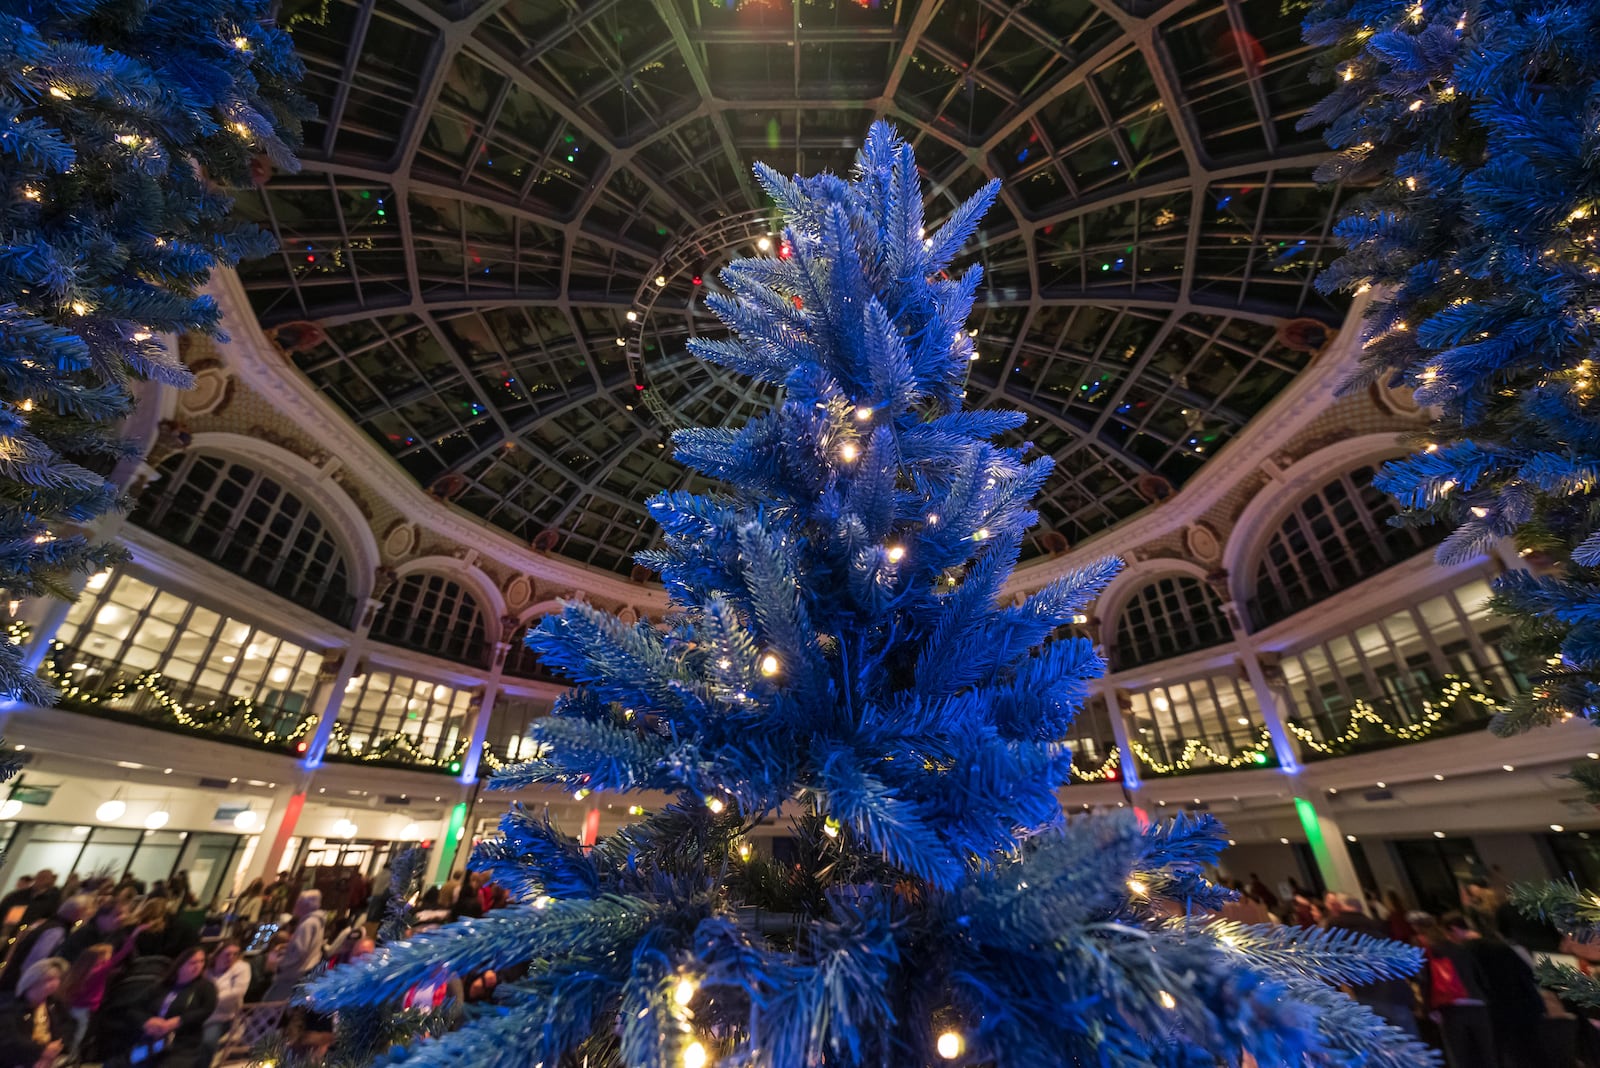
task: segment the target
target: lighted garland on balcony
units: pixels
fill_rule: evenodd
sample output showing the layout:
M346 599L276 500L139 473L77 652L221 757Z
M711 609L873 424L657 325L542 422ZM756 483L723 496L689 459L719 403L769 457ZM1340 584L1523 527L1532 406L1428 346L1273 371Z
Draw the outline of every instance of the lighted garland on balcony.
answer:
M1070 771L1072 778L1081 782L1094 782L1115 781L1118 777L1118 769L1120 762L1120 749L1113 747L1099 767L1091 771L1081 770L1075 762Z
M348 727L343 723L337 722L332 726L330 750L361 762L375 762L384 760L401 761L424 766L444 768L458 772L470 742L464 741L443 758L431 757L418 748L414 739L403 732L382 736L370 744L355 744Z
M1231 756L1215 749L1208 743L1199 739L1187 740L1178 758L1168 764L1154 757L1142 742L1131 740L1129 744L1141 763L1157 775L1166 775L1194 770L1197 757L1204 757L1212 765L1234 769L1267 764L1271 758L1271 738L1267 730L1263 727L1256 744Z
M1462 698L1485 706L1487 716L1505 711L1505 705L1470 681L1454 675L1446 675L1439 697L1422 701L1423 717L1415 723L1396 726L1384 719L1370 703L1359 698L1353 703L1347 728L1337 736L1319 740L1311 730L1295 722L1288 723L1290 731L1313 751L1326 755L1335 755L1357 742L1369 725L1380 728L1383 733L1402 741L1415 741L1427 737L1437 729L1449 708Z
M250 698L234 698L222 706L208 705L186 706L171 695L165 684L163 674L156 670L143 671L133 678L117 680L107 691L89 692L75 682L70 672L61 668L59 658L68 650L64 643L52 640L50 656L45 659L45 673L50 682L58 688L61 700L94 706L108 705L142 689L152 696L161 712L178 725L203 733L223 734L219 727L237 717L254 740L268 747L284 747L298 741L314 728L318 717L311 713L304 713L287 732L281 732L267 726L257 712L255 703Z
M498 772L503 768L509 766L507 762L499 759L490 743L486 740L482 746L482 753L480 759L480 768L486 768L491 772Z

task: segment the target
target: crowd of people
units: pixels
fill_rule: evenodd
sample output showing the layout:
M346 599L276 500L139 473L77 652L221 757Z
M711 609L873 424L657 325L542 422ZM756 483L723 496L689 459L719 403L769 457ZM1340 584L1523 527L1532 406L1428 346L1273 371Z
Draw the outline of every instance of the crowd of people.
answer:
M72 1061L118 1068L208 1068L247 1005L282 1007L313 972L368 955L392 895L386 878L346 878L326 895L284 872L268 885L255 880L231 902L226 925L209 931L184 873L147 888L133 881L58 879L48 870L24 877L0 901L5 952L0 964L0 1068L57 1068ZM1222 912L1230 920L1334 929L1417 945L1425 961L1416 977L1375 982L1349 991L1391 1024L1438 1045L1451 1068L1566 1068L1582 1052L1587 1063L1600 1063L1600 1049L1578 1050L1580 1038L1594 1039L1595 1028L1552 1028L1547 1021L1571 1019L1558 1001L1536 986L1531 965L1535 953L1567 952L1600 962L1600 949L1572 944L1520 916L1483 880L1464 886L1459 909L1436 915L1407 908L1399 894L1316 894L1288 880L1274 892L1255 874L1231 884L1239 899ZM447 882L424 891L411 912L418 927L478 916L509 903L507 892L476 873L456 872ZM405 1007L428 1011L490 997L500 977L490 972L446 977L408 994ZM313 1052L332 1041L331 1020L297 1008L281 1022L294 1041Z
M1272 922L1310 928L1336 929L1417 946L1423 954L1423 967L1410 979L1390 979L1351 989L1350 993L1394 1026L1418 1036L1443 1051L1448 1068L1566 1068L1576 1062L1582 1039L1594 1036L1593 1028L1546 1026L1551 1021L1577 1022L1555 997L1538 987L1533 968L1536 954L1581 950L1553 930L1523 918L1485 879L1470 880L1461 887L1459 908L1437 914L1407 908L1399 893L1392 889L1381 895L1369 890L1362 896L1330 892L1319 895L1289 879L1274 892L1253 872L1248 879L1230 882L1240 899L1223 911L1227 918L1253 923ZM1592 1062L1599 1049L1587 1051Z
M134 880L58 878L46 869L23 878L0 901L4 955L0 962L0 1068L54 1068L75 1062L121 1068L207 1068L247 1004L283 1006L301 983L322 967L361 958L376 948L373 936L390 900L385 873L372 883L359 876L345 878L325 909L323 892L282 871L272 883L252 882L232 901L224 929L208 931L185 872L146 888ZM506 892L475 873L456 872L445 884L428 889L416 905L417 924L435 924L479 915L509 903ZM448 978L410 995L407 1005L426 1010L452 1002L467 1002L491 994L497 978L492 974ZM330 1020L297 1009L282 1020L309 1047L332 1040ZM247 956L244 939L261 939Z
M0 1064L7 1068L46 1068L73 1059L116 1065L158 1063L174 1068L206 1065L213 1044L243 1001L241 946L224 940L207 949L201 946L202 927L194 921L197 903L184 872L148 888L129 876L119 881L70 875L61 883L50 869L23 877L0 901L6 952L0 968Z

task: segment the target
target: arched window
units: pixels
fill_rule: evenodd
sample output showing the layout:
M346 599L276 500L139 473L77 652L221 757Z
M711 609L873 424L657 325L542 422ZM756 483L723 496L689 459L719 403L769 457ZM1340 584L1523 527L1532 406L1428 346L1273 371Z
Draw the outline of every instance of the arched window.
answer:
M1178 575L1161 578L1144 586L1125 604L1118 619L1112 653L1113 667L1121 670L1173 657L1230 641L1232 636L1220 599L1206 583L1191 576Z
M461 585L438 573L413 572L402 579L387 598L371 629L372 639L463 662L482 665L486 660L487 646L484 619L476 598Z
M1392 527L1387 521L1398 512L1393 500L1372 485L1374 468L1367 466L1334 479L1298 503L1273 534L1257 565L1252 613L1257 625L1268 626L1362 581L1440 541L1449 530L1443 523L1419 527Z
M141 495L130 519L135 523L329 619L349 625L354 614L348 564L330 529L309 505L273 477L225 457L185 451L165 460L159 467L162 476Z

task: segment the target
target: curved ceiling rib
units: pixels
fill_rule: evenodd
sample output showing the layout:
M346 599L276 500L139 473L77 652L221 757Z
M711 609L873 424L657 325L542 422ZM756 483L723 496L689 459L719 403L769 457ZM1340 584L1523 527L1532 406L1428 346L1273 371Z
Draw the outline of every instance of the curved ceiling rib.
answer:
M1323 148L1293 125L1318 95L1296 21L1270 0L311 0L284 0L280 16L308 63L307 89L325 117L309 126L304 173L277 177L239 204L280 236L283 251L240 272L264 326L314 322L279 336L299 370L420 482L522 539L553 529L563 556L622 573L656 535L641 502L662 486L698 484L671 461L658 411L699 422L743 421L767 394L680 358L683 337L713 324L690 308L726 257L754 250L691 243L761 203L748 169L758 157L785 171L846 170L870 120L887 115L914 141L930 184L931 220L993 176L1005 179L1003 197L976 243L986 273L968 402L1015 405L1029 415L1016 437L1055 457L1058 467L1041 498L1042 529L1075 542L1130 515L1195 472L1301 369L1345 309L1309 284L1332 250L1328 226L1343 193L1312 182ZM672 249L704 255L667 279L642 331L626 317L637 291ZM630 351L656 394L642 397Z

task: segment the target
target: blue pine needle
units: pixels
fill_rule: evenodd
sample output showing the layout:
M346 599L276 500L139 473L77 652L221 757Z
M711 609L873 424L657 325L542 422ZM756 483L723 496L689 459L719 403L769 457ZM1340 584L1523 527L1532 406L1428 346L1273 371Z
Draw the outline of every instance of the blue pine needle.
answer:
M1171 924L1155 899L1199 907L1228 899L1203 873L1227 839L1209 816L1140 828L1129 813L1066 818L1058 798L1072 767L1066 732L1105 664L1091 645L1064 632L1121 566L1113 559L1067 575L1018 602L1006 592L1049 465L993 440L1022 422L1019 413L961 410L973 339L965 331L980 273L945 274L997 192L991 184L924 238L923 197L911 148L884 123L870 130L851 178L756 173L782 213L789 258L734 262L723 272L727 293L707 302L731 334L690 344L700 356L784 387L777 407L740 427L682 430L675 437L678 458L723 484L714 496L667 491L649 503L664 545L641 561L660 571L676 610L662 627L623 623L585 604L570 604L531 633L528 645L579 684L534 731L535 759L497 774L495 786L667 792L671 804L584 849L544 820L515 808L472 861L517 895L521 906L386 947L373 964L334 971L311 991L328 1008L392 998L434 970L527 964L526 977L502 985L501 1009L403 1055L415 1065L503 1064L513 1043L525 1062L678 1068L694 1049L723 1068L846 1068L943 1062L934 1047L945 1030L963 1038L956 1065L1182 1064L1347 1065L1351 1046L1429 1057L1379 1032L1354 1003L1290 997L1284 943L1258 931ZM1304 943L1331 956L1318 981L1359 982L1416 962L1356 939ZM750 852L749 829L770 819L790 822L797 860L782 864Z

